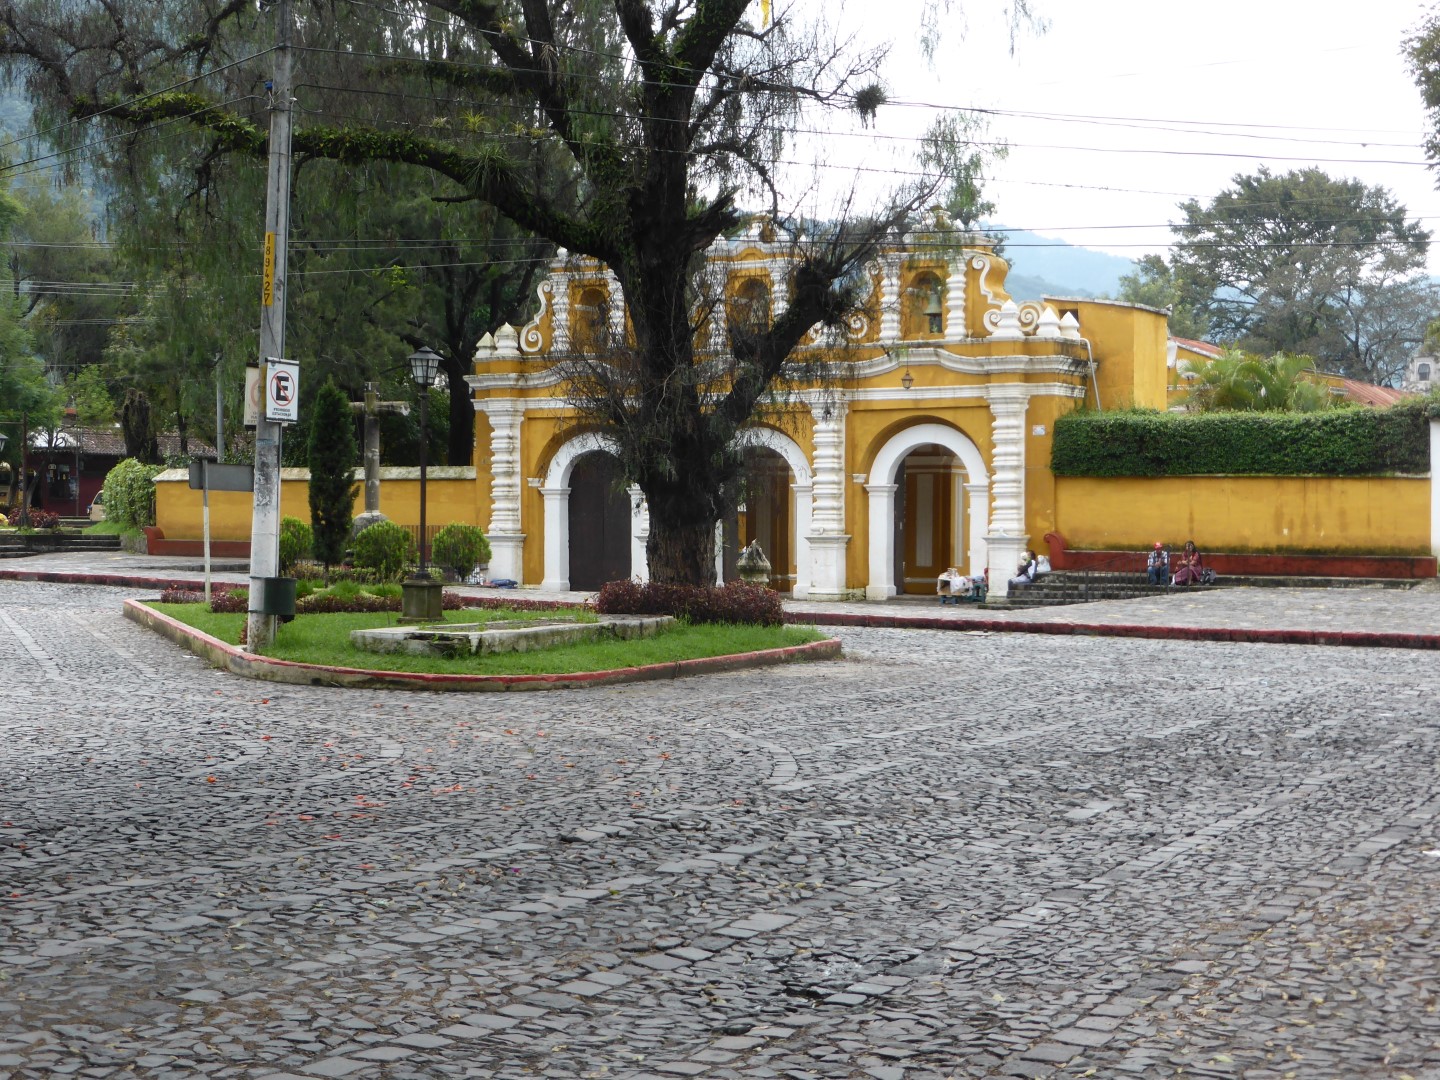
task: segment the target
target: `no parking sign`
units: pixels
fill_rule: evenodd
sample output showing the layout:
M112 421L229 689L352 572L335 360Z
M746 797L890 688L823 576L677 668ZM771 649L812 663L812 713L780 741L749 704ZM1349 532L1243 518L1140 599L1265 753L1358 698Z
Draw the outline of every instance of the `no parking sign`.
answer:
M264 374L265 394L265 411L267 422L292 423L298 419L299 376L297 363L277 358L267 358Z

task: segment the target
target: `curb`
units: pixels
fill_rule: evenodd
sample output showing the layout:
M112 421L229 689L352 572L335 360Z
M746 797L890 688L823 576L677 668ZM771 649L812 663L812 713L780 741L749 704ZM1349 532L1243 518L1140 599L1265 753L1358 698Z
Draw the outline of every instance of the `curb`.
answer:
M122 607L126 618L156 632L208 661L212 666L245 677L278 683L355 688L477 692L489 692L573 689L673 679L810 660L834 659L842 655L841 642L833 639L792 647L602 671L555 675L467 675L391 672L304 664L251 654L195 629L147 606L143 601L127 599Z
M1440 635L1398 632L1162 626L1017 621L998 619L952 619L918 616L785 611L784 622L806 625L1021 633L1061 636L1101 636L1165 640L1268 644L1280 644L1440 650ZM48 571L0 570L0 580L26 581L162 589L199 587L195 579ZM668 677L655 674L647 678Z
M833 613L805 613L787 612L784 621L812 625L1022 633L1058 636L1094 636L1186 641L1364 647L1440 650L1440 635L1375 631L1304 630L1204 627L1156 626L1132 624L1095 624L1060 622L1026 622L991 619L948 619L931 617Z

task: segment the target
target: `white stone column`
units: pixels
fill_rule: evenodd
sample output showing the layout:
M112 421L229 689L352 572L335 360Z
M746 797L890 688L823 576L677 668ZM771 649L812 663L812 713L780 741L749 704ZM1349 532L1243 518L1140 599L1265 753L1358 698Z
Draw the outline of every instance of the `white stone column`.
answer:
M814 456L812 482L813 499L808 540L811 555L810 598L818 600L847 599L850 595L846 578L846 558L850 537L845 532L845 419L849 404L838 392L810 402L813 421Z
M1432 554L1440 557L1440 419L1430 419L1430 461L1431 507L1430 542Z
M881 256L880 263L882 268L881 281L879 339L883 343L891 343L899 341L901 336L901 308L902 302L900 280L901 254L892 252Z
M1021 384L997 384L986 389L992 416L992 447L990 528L986 538L991 575L989 596L1000 600L1008 595L1008 579L1014 576L1028 539L1024 521L1025 415L1028 404L1029 390Z
M794 599L809 598L811 590L812 556L809 536L811 532L813 484L796 483L791 485L793 510L792 531L795 547L796 575L791 594Z
M719 586L725 583L724 574L724 521L718 521L715 527L714 553L715 563L715 581Z
M540 588L547 591L568 591L570 587L569 574L569 524L568 515L569 487L543 487L540 489L544 502L544 577Z
M632 484L628 489L631 504L632 520L631 547L631 576L643 581L648 581L648 564L647 543L649 531L649 520L648 507L640 487Z
M967 521L968 541L967 554L969 575L979 577L986 568L986 535L989 530L989 482L964 484L967 500Z
M521 511L522 478L520 464L520 435L525 403L514 399L487 399L476 402L477 408L487 414L491 427L490 449L491 463L491 510L487 536L491 546L490 578L522 581L525 535L522 530Z
M897 594L897 587L894 578L895 554L894 546L895 526L895 494L899 485L892 483L873 483L866 485L869 507L869 573L865 593L866 600L885 600Z

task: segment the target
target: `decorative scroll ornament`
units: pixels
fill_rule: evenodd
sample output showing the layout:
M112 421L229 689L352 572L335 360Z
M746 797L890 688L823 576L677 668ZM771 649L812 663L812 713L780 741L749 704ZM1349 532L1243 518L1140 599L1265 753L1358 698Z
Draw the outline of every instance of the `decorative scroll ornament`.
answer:
M544 343L541 328L545 317L551 306L551 299L554 293L554 286L552 280L548 278L539 283L537 290L540 306L535 316L520 332L520 344L523 351L529 353L540 352ZM558 324L558 320L552 320L552 324Z

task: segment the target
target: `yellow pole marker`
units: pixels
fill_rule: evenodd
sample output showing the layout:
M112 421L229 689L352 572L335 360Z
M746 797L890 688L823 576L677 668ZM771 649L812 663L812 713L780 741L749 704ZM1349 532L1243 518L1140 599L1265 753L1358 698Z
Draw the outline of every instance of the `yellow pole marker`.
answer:
M264 241L262 299L262 305L266 307L273 306L274 292L275 233L266 231Z

